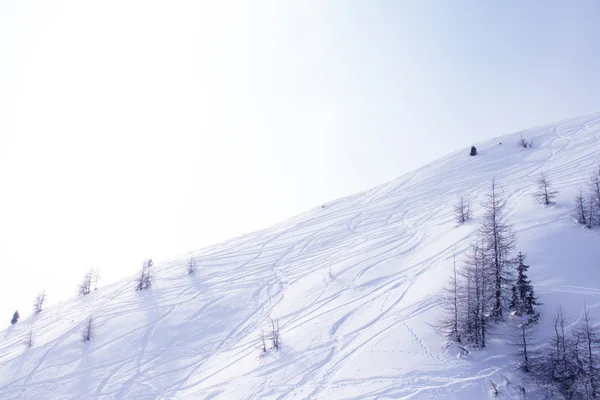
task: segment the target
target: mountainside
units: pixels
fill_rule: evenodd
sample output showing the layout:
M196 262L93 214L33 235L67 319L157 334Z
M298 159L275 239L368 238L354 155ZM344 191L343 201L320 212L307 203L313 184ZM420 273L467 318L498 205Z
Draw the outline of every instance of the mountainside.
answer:
M506 398L521 398L506 385L503 375L519 381L504 325L493 327L488 347L462 358L442 346L445 339L430 326L440 317L439 294L451 275L453 255L461 263L481 223L481 203L494 178L507 197L506 219L516 232L516 249L527 253L530 273L541 301L541 318L535 331L542 340L550 333L550 321L559 303L575 321L586 301L593 315L599 315L600 274L598 232L576 225L572 216L575 194L584 186L600 161L600 113L532 129L476 144L479 154L470 158L469 146L384 185L319 206L278 225L195 252L196 274L186 274L190 255L155 265L155 282L150 290L136 291L134 277L45 310L2 331L0 338L0 399L245 399L258 398L315 399L413 398L479 399L491 396L490 381L500 386ZM533 198L539 174L544 172L559 192L555 206L540 206ZM271 329L270 317L279 322L282 346L261 356L261 330L268 336ZM453 206L462 194L472 200L472 219L459 227L453 216ZM81 338L89 316L93 316L94 336L87 344ZM524 149L517 144L522 135L534 145ZM33 347L24 345L32 331Z

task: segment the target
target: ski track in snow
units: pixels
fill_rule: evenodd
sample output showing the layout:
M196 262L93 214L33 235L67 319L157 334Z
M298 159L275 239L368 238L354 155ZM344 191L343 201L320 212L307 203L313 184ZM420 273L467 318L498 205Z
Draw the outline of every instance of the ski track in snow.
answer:
M480 206L494 176L507 198L507 217L517 232L518 246L528 253L541 298L551 299L542 314L552 314L554 302L577 311L584 297L593 310L600 304L600 280L583 278L579 273L564 274L561 268L569 261L570 272L591 267L596 253L572 261L564 252L581 242L597 243L597 233L574 226L569 215L573 196L600 161L600 113L528 130L478 144L479 155L471 158L464 149L374 189L333 201L274 226L195 252L196 274L189 276L186 271L187 255L156 265L156 283L149 291L135 292L132 278L46 310L5 330L0 343L0 399L205 399L432 398L480 399L489 396L489 381L501 382L501 376L515 371L501 339L493 340L488 349L461 360L442 348L443 339L430 326L439 315L438 296L448 279L454 251L459 262L479 228ZM561 192L557 205L544 208L533 203L534 181L543 171ZM260 352L260 332L270 333L270 318L279 319L283 344L281 351ZM461 194L471 199L473 219L461 227L455 224L451 207ZM89 316L94 315L95 338L90 344L81 342L81 333ZM531 149L521 149L517 144L521 134L534 141ZM34 346L28 349L23 345L31 326L34 333Z

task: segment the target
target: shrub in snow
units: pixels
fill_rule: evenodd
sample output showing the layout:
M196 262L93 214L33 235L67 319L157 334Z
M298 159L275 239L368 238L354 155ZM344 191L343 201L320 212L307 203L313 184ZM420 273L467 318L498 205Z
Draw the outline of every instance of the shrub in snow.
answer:
M17 323L20 317L18 310L13 314L13 316L11 320L11 324L13 325Z
M471 147L470 156L474 156L477 155L477 150L475 146L473 146Z

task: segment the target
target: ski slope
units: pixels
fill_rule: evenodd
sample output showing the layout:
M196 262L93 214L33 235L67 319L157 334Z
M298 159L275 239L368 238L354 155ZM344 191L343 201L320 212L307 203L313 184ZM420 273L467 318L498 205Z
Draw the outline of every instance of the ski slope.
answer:
M600 113L532 129L476 144L480 155L469 157L470 142L463 149L381 186L324 204L280 224L195 252L196 275L187 275L188 255L155 265L156 281L151 290L136 292L133 277L52 307L0 332L0 399L483 399L491 397L490 380L498 385L504 398L522 398L501 375L523 384L535 399L536 389L518 377L507 341L507 326L497 326L487 348L462 358L442 346L444 340L430 325L440 316L438 297L451 272L453 253L460 263L480 224L481 202L494 176L508 198L507 217L517 234L517 249L527 253L530 273L540 297L542 317L536 329L541 339L549 332L549 321L558 303L575 321L585 299L594 315L599 315L600 298L599 233L575 225L571 213L574 196L600 161ZM556 205L545 207L534 203L535 180L543 171L559 191ZM261 355L260 334L270 330L270 317L279 320L283 347ZM472 221L457 227L451 208L460 194L472 199ZM84 344L81 336L88 317L94 316L95 334L93 341ZM533 141L533 149L523 149L516 144L522 135ZM30 349L25 344L31 328L34 344Z

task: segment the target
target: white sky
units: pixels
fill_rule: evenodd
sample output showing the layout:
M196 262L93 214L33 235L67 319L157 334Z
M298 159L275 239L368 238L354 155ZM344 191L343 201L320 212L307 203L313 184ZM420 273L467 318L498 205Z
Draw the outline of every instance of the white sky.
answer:
M487 138L600 109L600 3L594 1L494 2L472 1L245 1L65 0L43 1L0 0L0 284L0 326L9 321L15 308L28 315L37 290L47 289L50 302L72 297L86 268L99 263L105 283L136 272L144 258L168 258L271 224L330 200L384 182L449 152Z

